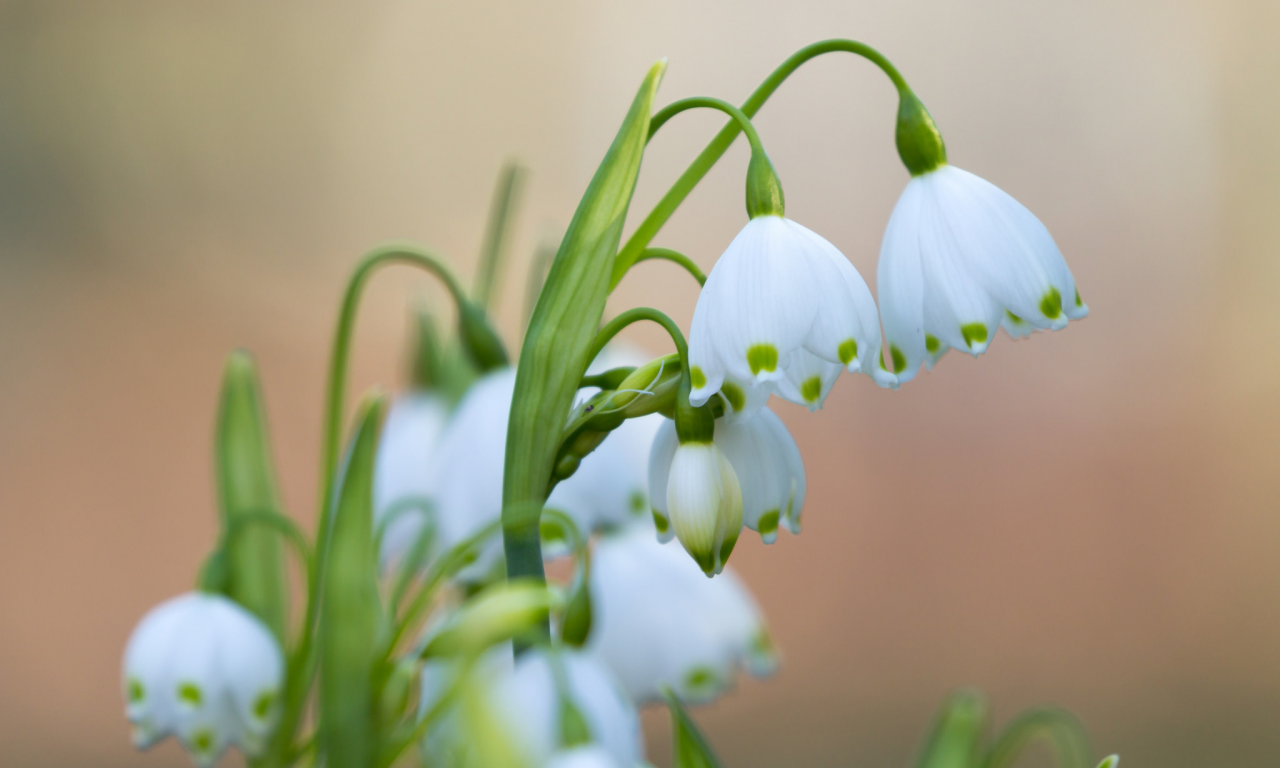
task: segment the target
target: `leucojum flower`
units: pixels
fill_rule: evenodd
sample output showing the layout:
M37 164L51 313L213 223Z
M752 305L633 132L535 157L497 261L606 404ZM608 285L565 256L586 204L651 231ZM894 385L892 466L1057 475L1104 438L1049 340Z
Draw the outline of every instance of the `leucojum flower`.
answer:
M665 61L652 67L562 238L530 271L528 320L514 359L490 322L518 173L508 167L496 196L473 292L464 288L441 258L418 246L394 242L374 249L358 264L344 292L327 376L315 535L304 534L282 508L253 357L237 352L228 365L215 442L220 534L194 592L164 603L143 617L124 651L125 711L140 748L175 734L200 766L210 766L233 744L259 766L350 768L397 765L416 750L433 768L633 768L646 764L638 708L663 702L671 713L675 766L720 764L685 707L713 701L734 686L740 672L764 678L780 663L772 634L744 579L727 565L745 526L772 545L782 528L799 535L809 484L800 450L771 398L819 411L843 372L864 374L882 389L897 389L953 347L979 356L1002 326L1011 337L1063 326L1087 313L1070 270L1041 221L994 185L950 165L937 126L899 72L881 54L856 41L828 39L789 57L740 108L717 99L694 96L653 111ZM875 277L879 302L858 270L834 244L786 215L782 185L750 118L797 67L833 50L854 53L879 66L899 92L896 145L911 178L889 220ZM412 388L391 406L375 391L361 400L348 429L346 383L362 289L376 270L391 263L413 267L437 277L458 314L443 357L424 309ZM945 701L917 762L921 768L977 768L970 756L1016 757L1009 748L1050 731L1065 764L1083 765L1089 754L1077 721L1053 709L1017 719L989 745L989 709L980 694L961 690ZM747 221L706 276L694 260L652 240L740 132L751 146L745 188ZM650 139L673 117L693 108L715 108L732 119L623 243L629 207ZM649 259L678 264L702 285L686 338L679 325L657 309L634 306L606 319L612 290L634 265ZM639 320L664 329L675 351L654 359L622 348L618 333Z

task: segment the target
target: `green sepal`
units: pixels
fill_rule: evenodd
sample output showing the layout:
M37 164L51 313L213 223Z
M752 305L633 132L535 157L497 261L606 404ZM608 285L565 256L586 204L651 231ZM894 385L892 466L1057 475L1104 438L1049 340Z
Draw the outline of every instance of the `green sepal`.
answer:
M746 184L746 207L749 218L770 215L784 217L785 206L784 195L780 182L769 158L763 151L753 151L749 163Z
M459 305L459 332L463 346L470 360L481 374L499 368L509 366L509 359L503 343L489 322L482 306L469 301Z
M666 65L660 61L649 70L610 148L587 189L563 239L531 317L519 360L507 439L503 496L506 511L531 503L540 507L547 497L565 423L589 361L587 357L603 315L612 270L646 142L654 95ZM531 523L517 527L504 522L504 544L510 576L544 576L536 515Z
M939 710L928 738L913 764L918 768L976 768L982 744L988 725L988 706L980 692L965 689L951 694Z
M237 349L229 356L224 369L215 441L215 473L224 535L233 529L238 516L279 510L279 493L269 442L257 368L251 353ZM225 588L228 595L262 620L283 645L287 625L289 596L282 545L276 532L256 524L237 528L227 541L228 552L225 564Z
M948 161L944 142L933 118L920 100L910 89L904 87L899 90L900 99L895 134L895 140L900 157L912 176L918 176L936 169Z
M332 768L364 768L373 764L378 751L378 706L381 699L372 682L379 673L379 632L382 618L377 584L378 562L374 538L372 507L373 470L385 401L382 396L366 396L358 408L355 430L335 481L332 533L327 562L321 565L323 582L318 632L319 658L319 728L316 742L323 756L323 764Z
M672 768L722 768L722 764L707 741L674 693L668 688L664 688L663 694L672 717L672 735L673 749Z

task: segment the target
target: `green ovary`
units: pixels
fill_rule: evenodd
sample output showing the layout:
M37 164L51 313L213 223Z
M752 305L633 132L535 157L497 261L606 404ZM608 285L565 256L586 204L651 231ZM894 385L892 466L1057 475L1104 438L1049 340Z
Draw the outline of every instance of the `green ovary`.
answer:
M838 348L838 356L841 362L846 366L852 362L857 356L858 347L855 339L848 339L840 344Z
M721 388L721 393L735 412L740 412L743 408L745 404L745 395L741 388L731 382L725 382Z
M757 344L748 348L746 356L748 364L754 376L762 372L773 372L777 369L778 355L776 348L770 344Z
M705 375L698 366L691 366L690 371L690 382L694 389L700 389L706 385L706 379Z
M960 327L961 334L967 345L971 347L975 344L985 343L988 337L988 332L986 326L981 323L970 323Z
M930 334L925 334L925 344L927 352L931 354L936 353L940 346L939 340L934 336Z
M821 394L822 382L820 376L812 376L803 382L800 389L802 397L807 403L812 403L818 400Z
M1043 297L1040 303L1040 308L1045 317L1051 320L1055 319L1061 314L1062 306L1062 301L1060 293L1056 288L1050 288Z

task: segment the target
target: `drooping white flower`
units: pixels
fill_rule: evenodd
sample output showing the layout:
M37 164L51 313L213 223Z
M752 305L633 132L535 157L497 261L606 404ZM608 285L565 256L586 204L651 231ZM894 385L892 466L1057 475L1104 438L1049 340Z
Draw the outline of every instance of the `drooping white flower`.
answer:
M772 382L780 396L816 408L839 371L819 365L819 361L869 375L881 386L895 386L897 378L876 364L880 348L880 329L874 301L865 282L840 251L820 236L793 221L773 214L751 218L714 266L699 297L691 327L689 346L692 404L700 405L721 388L727 377L756 384ZM788 380L787 372L798 364L797 372ZM818 359L797 357L797 351Z
M531 765L541 765L567 745L562 744L562 719L565 700L580 714L586 726L591 743L604 750L620 766L633 766L643 760L643 745L638 714L633 704L622 691L609 669L597 659L579 651L558 651L554 657L546 650L531 650L519 657L511 675L497 677L490 689L490 701L499 718L506 723L515 743ZM556 682L562 672L563 691Z
M593 628L585 650L608 665L637 705L660 700L663 686L669 686L681 699L694 704L711 701L732 685L739 666L756 676L769 675L777 666L775 648L756 604L731 569L725 569L716 579L708 579L677 545L657 542L652 525L641 519L616 532L603 536L595 547L590 580L594 609Z
M713 576L720 573L735 545L743 524L743 503L740 484L733 467L715 443L690 442L679 443L678 439L670 457L651 454L651 498L656 498L660 492L665 499L665 509L659 511L655 505L654 520L666 518L674 535L707 576ZM653 484L655 472L654 461L666 467L665 488L660 488ZM654 440L655 451L660 444L659 439ZM673 422L670 427L674 435L675 429ZM663 440L661 444L665 447L669 441ZM668 428L665 423L659 432Z
M762 407L751 417L737 420L721 419L716 422L713 443L731 465L740 487L743 524L760 533L764 543L774 543L779 525L783 525L796 535L800 532L800 519L806 492L806 481L802 458L793 439L783 423L768 407ZM654 519L661 541L668 541L675 532L671 530L671 512L664 489L669 488L669 474L679 445L674 422L665 421L654 440L650 463L650 493Z
M449 418L448 405L441 397L424 392L414 392L395 399L388 412L381 435L375 464L373 492L375 524L383 529L380 554L384 566L393 560L404 555L415 543L427 524L433 524L433 503L434 489L431 484L431 468L437 457L436 450Z
M557 752L545 763L545 768L630 768L615 760L609 752L600 746L592 745L585 745Z
M260 752L275 721L283 674L282 652L270 631L256 617L227 597L194 591L171 599L151 610L133 631L124 652L123 679L127 718L133 726L134 745L144 749L170 734L176 735L199 766L212 766L227 747L234 744L250 757Z
M986 350L999 326L1016 339L1038 329L1061 329L1071 319L1082 319L1089 310L1080 298L1072 274L1047 229L1030 211L997 187L970 173L946 164L911 178L891 216L882 245L878 271L878 293L888 351L900 383L912 379L922 363L930 367L951 347L977 355Z

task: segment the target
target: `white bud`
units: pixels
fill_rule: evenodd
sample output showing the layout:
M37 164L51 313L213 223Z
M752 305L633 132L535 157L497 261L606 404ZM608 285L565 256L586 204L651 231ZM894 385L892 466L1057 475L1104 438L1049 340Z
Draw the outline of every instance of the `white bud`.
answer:
M671 462L667 484L667 507L676 537L708 576L720 573L735 544L743 524L743 502L739 481L734 469L716 444L691 442L678 445Z
M199 766L211 766L228 746L235 745L251 757L263 747L276 718L283 675L283 654L269 630L254 616L227 597L195 591L169 600L149 612L135 629L125 649L123 677L127 719L133 724L135 745L143 749L170 734L177 735Z

